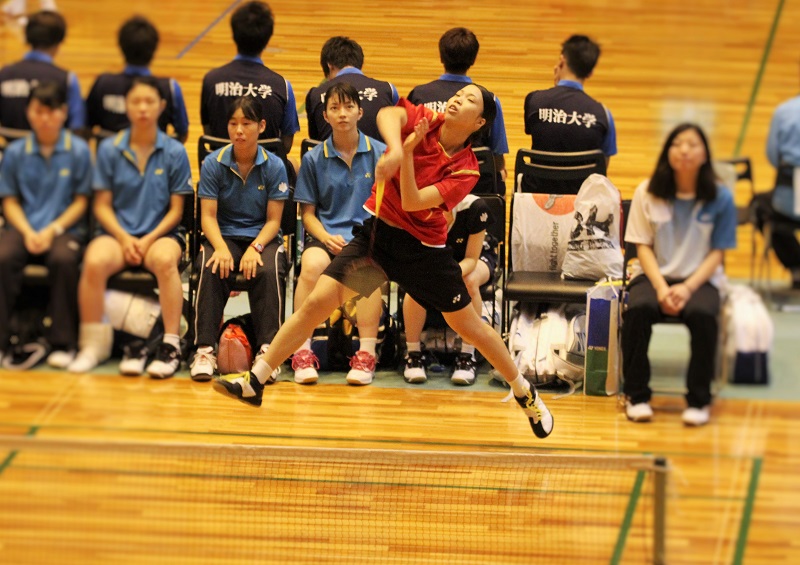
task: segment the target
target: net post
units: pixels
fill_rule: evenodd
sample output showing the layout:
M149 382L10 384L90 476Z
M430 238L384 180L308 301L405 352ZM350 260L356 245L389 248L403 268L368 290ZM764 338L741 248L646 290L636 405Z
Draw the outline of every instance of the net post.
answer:
M657 457L654 462L654 529L653 562L656 565L664 565L666 562L666 524L667 482L669 470L669 466L665 457Z

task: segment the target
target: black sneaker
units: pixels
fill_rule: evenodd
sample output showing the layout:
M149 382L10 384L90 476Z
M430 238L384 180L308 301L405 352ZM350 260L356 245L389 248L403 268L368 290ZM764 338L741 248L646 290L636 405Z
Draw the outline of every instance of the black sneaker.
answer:
M123 356L119 366L120 373L125 376L140 376L145 370L150 353L146 343L142 340L137 340L127 344L123 348Z
M515 396L516 402L520 405L528 419L534 434L539 438L546 438L552 431L554 424L554 420L552 415L535 389L531 388L525 397L520 398Z
M162 342L157 349L154 360L147 366L146 370L151 378L160 379L165 379L173 376L180 366L181 360L181 354L179 350L172 345Z
M453 373L451 377L451 382L456 385L469 386L474 384L476 379L476 362L471 353L459 353L455 361Z
M427 376L422 351L412 351L407 353L404 374L404 381L411 384L420 384L426 382Z
M240 401L247 404L258 407L261 405L264 385L259 382L255 374L249 371L233 374L218 377L213 381L212 386L217 392Z

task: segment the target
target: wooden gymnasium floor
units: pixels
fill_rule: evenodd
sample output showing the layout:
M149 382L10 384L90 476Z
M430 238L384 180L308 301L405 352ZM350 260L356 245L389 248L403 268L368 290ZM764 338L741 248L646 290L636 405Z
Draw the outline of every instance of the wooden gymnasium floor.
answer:
M667 546L669 563L800 563L798 477L800 431L797 402L726 400L715 405L713 423L702 429L684 429L679 422L680 401L666 396L656 399L657 421L649 425L629 425L613 400L575 396L550 402L556 418L555 433L546 441L535 440L518 411L500 403L504 391L430 390L423 388L349 388L341 384L301 388L285 381L269 389L262 409L249 409L226 400L184 376L163 382L98 374L78 375L34 371L23 374L0 372L0 433L46 437L376 448L466 450L508 449L526 453L663 454L674 466L670 487ZM610 107L617 123L619 154L611 160L610 177L627 197L651 169L667 129L682 118L699 121L708 131L716 157L751 156L758 190L769 188L773 173L763 154L771 112L780 101L796 94L798 81L796 38L800 27L800 6L782 1L702 0L658 4L641 0L489 3L440 1L434 11L428 1L320 3L315 1L271 1L278 23L264 61L291 80L300 106L308 89L321 81L318 50L328 36L342 34L356 38L366 50L365 73L392 81L402 94L440 74L436 45L441 32L459 24L476 31L483 47L470 76L494 90L503 103L511 153L526 145L520 108L527 91L548 86L561 41L573 32L585 32L600 41L604 53L587 90ZM192 125L187 149L194 164L195 141L200 133L198 101L202 74L234 56L227 20L236 3L229 0L184 2L170 0L95 3L62 0L57 3L69 21L69 34L57 61L78 74L84 93L100 71L122 68L114 37L121 20L134 13L145 13L159 25L162 40L153 71L178 78L186 96ZM727 260L731 275L744 278L748 273L750 232L741 227L739 249ZM9 63L24 53L17 31L0 27L0 61ZM0 461L0 482L14 470L14 457ZM302 114L301 131L295 139L295 153L306 129ZM746 203L746 189L736 199Z

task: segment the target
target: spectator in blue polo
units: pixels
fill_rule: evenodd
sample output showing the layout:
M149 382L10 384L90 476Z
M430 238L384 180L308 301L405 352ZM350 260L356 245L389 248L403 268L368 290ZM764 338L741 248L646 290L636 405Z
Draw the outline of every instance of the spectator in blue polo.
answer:
M68 368L77 373L88 371L111 356L113 328L104 322L104 295L109 277L128 267L142 267L156 276L165 334L153 361L145 368L152 378L167 378L173 376L181 361L179 330L183 301L183 294L178 266L186 245L184 229L179 225L183 214L184 198L193 194L190 166L185 149L180 142L168 136L158 128L158 118L166 105L155 77L135 77L125 98L131 127L100 143L93 183L95 216L102 231L87 247L79 288L80 326L78 355ZM142 373L147 358L123 357L120 372L133 375Z
M56 82L63 86L66 92L68 111L66 124L69 129L78 132L85 128L85 109L78 81L76 75L55 65L54 60L61 44L66 36L66 22L62 15L53 11L40 11L31 15L25 27L25 38L31 49L21 61L9 65L0 70L0 123L3 127L27 131L31 127L27 118L26 107L29 94L34 85L41 82Z
M376 163L387 147L383 143L367 136L358 129L358 121L363 116L358 90L348 82L337 81L329 85L324 95L325 103L324 118L332 129L332 135L303 156L294 197L300 205L303 224L307 234L301 261L302 268L295 292L295 312L299 309L313 289L318 279L332 260L353 237L353 228L363 223L370 216L363 205L371 194ZM351 359L351 368L346 377L348 383L354 385L367 385L373 381L376 362L376 343L382 307L381 288L370 296L359 300L357 304L357 321L359 337L359 349ZM319 361L311 350L311 335L294 354L292 360L295 383L310 384L317 381Z
M283 162L258 144L259 134L267 126L260 105L250 97L239 97L232 102L227 113L230 143L207 156L203 163L198 191L203 239L195 264L199 276L194 323L197 349L190 368L190 377L196 381L209 381L218 367L214 352L226 303L231 293L231 282L239 271L249 283L247 288L254 329L253 351L265 352L283 322L286 258L280 228L284 205L289 196L287 173Z
M48 309L52 323L47 330L47 340L53 351L47 359L50 364L63 368L73 359L77 345L78 321L77 294L80 261L86 237L85 219L91 187L92 168L90 150L85 142L64 128L67 113L66 92L62 84L55 82L45 82L33 87L27 109L27 118L33 130L31 134L10 144L5 152L0 171L0 195L7 226L0 236L0 359L9 342L9 318L22 286L24 265L32 261L43 262L48 268L50 283L50 300Z

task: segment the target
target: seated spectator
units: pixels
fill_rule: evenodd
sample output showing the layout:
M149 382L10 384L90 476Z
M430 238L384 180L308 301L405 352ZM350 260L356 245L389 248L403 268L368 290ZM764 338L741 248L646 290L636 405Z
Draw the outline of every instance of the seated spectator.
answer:
M251 283L248 292L256 339L260 352L265 352L283 320L283 294L286 269L286 257L280 230L284 202L289 196L286 168L281 160L258 145L259 134L266 128L265 119L259 113L261 106L250 97L241 97L234 100L228 112L228 128L231 144L217 150L206 157L202 166L198 193L204 239L194 269L200 273L195 314L196 342L197 349L190 371L191 378L198 381L207 381L213 377L216 367L215 347L226 304L231 292L231 284L238 271Z
M233 12L230 23L238 54L231 62L208 72L203 79L201 97L201 120L205 134L226 139L228 135L226 116L231 102L241 96L251 96L261 107L259 113L266 121L266 127L260 135L262 139L281 138L287 155L291 149L295 133L300 130L294 93L291 84L284 77L264 66L261 57L272 35L274 27L274 17L266 2L250 1L242 4Z
M627 243L636 244L638 262L631 276L627 308L623 315L622 342L624 392L627 397L626 416L635 423L652 420L650 379L651 373L647 353L653 325L667 316L679 317L691 333L691 354L687 374L687 407L682 416L684 424L695 426L706 424L710 419L711 385L718 343L719 286L724 280L723 262L725 250L735 248L737 215L731 191L718 183L712 168L712 157L705 135L697 124L681 124L668 135L651 179L641 183L634 193L625 238Z
M87 126L91 129L96 128L115 133L130 126L125 103L125 94L129 89L133 78L137 76L151 76L150 66L159 42L159 33L151 22L142 16L133 16L120 27L118 34L118 44L124 56L126 65L122 73L104 73L97 77L87 97ZM166 102L166 108L159 118L159 128L166 133L170 126L176 138L184 144L188 136L189 121L182 91L179 84L173 78L157 78L162 97Z
M301 307L326 268L353 236L353 228L362 224L370 215L363 207L371 192L376 164L385 149L384 144L367 136L358 129L359 120L363 114L358 91L350 83L337 81L329 85L324 96L326 103L323 117L333 130L331 136L303 156L294 197L300 203L303 222L306 232L306 240L301 262L302 267L294 297L296 311ZM356 313L359 338L359 350L351 359L351 368L347 376L347 383L355 385L369 385L374 378L377 334L382 310L382 295L379 287L369 297L358 300ZM319 361L311 350L311 336L307 338L294 354L292 361L295 383L306 384L317 382Z
M362 48L355 40L340 35L328 39L322 47L320 61L327 82L309 90L305 101L308 120L308 135L312 140L325 140L331 135L332 127L324 118L325 104L324 92L335 82L348 82L358 91L363 116L359 123L359 130L371 138L382 141L376 121L378 111L383 107L395 105L399 98L397 91L393 84L368 77L361 70L364 63L364 56Z
M55 65L53 61L66 35L66 22L62 15L53 11L40 11L31 15L25 27L25 38L31 49L21 61L6 66L0 70L0 123L1 127L23 130L30 129L26 111L29 94L35 84L45 82L58 82L67 93L68 114L66 123L68 128L76 132L81 132L85 126L85 109L77 76Z
M775 167L777 173L774 191L756 197L759 224L763 227L764 222L774 219L787 221L774 227L771 236L771 245L779 261L790 271L793 289L800 289L800 243L796 234L796 228L791 224L800 222L796 198L797 190L794 186L794 177L796 169L800 164L800 130L796 127L800 120L800 97L795 97L779 105L772 118L767 144L767 155L771 164Z
M561 53L553 71L555 87L531 92L525 97L524 108L525 133L531 135L531 149L552 152L572 152L602 150L608 164L611 157L617 153L615 124L611 113L605 106L584 92L584 84L591 76L600 56L600 46L585 35L573 35L563 43ZM557 183L564 194L577 194L583 180L573 181L547 181ZM540 186L541 180L524 178L523 182L524 190L530 192L547 192L547 187Z
M480 317L482 312L481 287L492 279L497 262L496 248L486 238L486 230L493 222L489 208L481 198L470 194L450 211L444 213L448 223L447 246L453 250L453 257L458 263L473 306ZM407 352L404 374L405 381L411 383L424 383L427 378L421 350L420 336L426 320L426 310L408 294L403 301L403 315L407 345ZM476 378L475 346L462 339L461 351L457 357L451 379L454 384L463 385L473 385Z
M0 195L7 225L0 235L0 360L9 340L9 319L22 286L24 266L32 261L42 261L48 268L50 287L49 315L53 323L47 329L47 340L53 351L47 359L52 366L64 368L71 362L77 348L78 313L77 296L80 262L87 234L84 220L91 191L91 156L87 143L64 128L67 115L66 91L61 83L39 83L31 92L27 110L27 119L34 131L26 137L12 142L5 151L0 170Z
M152 378L170 378L179 367L181 358L179 332L183 301L183 292L178 267L186 246L184 230L179 225L183 214L184 198L194 193L187 153L182 144L159 130L158 119L166 104L154 77L135 77L126 96L126 105L131 127L99 143L93 182L94 196L93 210L101 232L87 247L79 287L80 322L78 355L67 368L74 373L87 372L110 357L114 330L104 320L104 295L109 277L127 268L140 266L156 276L165 334L154 359L145 369ZM142 373L146 359L124 358L119 369L124 374L133 375Z
M466 74L475 62L479 49L479 43L474 33L462 26L446 31L439 40L439 55L445 71L437 80L415 87L407 97L413 104L422 104L435 111L442 113L446 112L446 102L465 85L473 81ZM499 181L504 184L507 174L504 155L508 153L508 146L504 120L500 101L495 97L497 108L497 116L493 123L491 130L481 134L480 138L472 140L473 146L488 146L494 155L496 170L500 173Z

